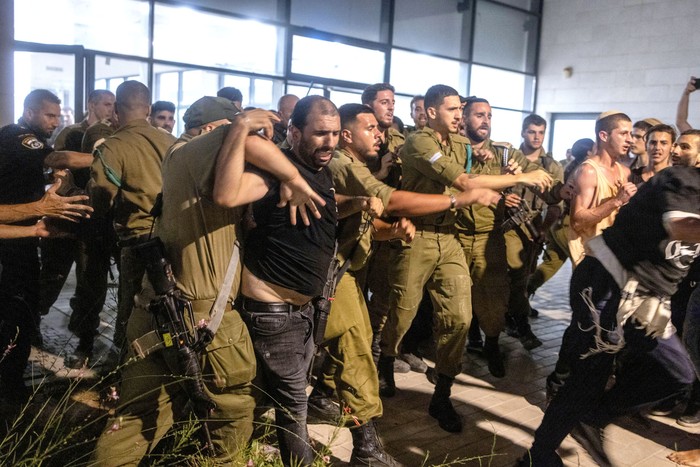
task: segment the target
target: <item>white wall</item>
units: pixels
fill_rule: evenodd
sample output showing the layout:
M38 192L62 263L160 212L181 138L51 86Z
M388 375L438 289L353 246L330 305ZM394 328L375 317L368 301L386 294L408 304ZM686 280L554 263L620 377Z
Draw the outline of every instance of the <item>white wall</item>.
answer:
M700 76L700 0L544 0L536 112L548 118L552 112L599 112L616 108L627 113L634 121L648 117L656 117L667 123L674 124L676 106L684 87L691 75ZM691 95L689 122L695 127L700 127L700 91ZM573 75L568 79L564 77L563 68L573 66Z

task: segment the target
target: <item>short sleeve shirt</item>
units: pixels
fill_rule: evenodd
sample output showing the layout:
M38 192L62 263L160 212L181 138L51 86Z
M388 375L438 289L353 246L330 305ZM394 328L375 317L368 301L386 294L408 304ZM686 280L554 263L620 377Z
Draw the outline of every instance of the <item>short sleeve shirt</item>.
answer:
M43 137L39 136L20 120L19 124L8 125L0 129L0 204L16 204L33 202L39 200L45 194L44 161L47 155L54 150Z
M621 208L612 226L603 231L602 235L606 243L625 269L634 272L643 286L657 293L669 296L675 293L678 284L688 272L692 263L700 254L700 243L690 243L670 239L663 222L675 218L700 218L700 168L688 167L670 167L651 178L648 182L641 186L630 202Z

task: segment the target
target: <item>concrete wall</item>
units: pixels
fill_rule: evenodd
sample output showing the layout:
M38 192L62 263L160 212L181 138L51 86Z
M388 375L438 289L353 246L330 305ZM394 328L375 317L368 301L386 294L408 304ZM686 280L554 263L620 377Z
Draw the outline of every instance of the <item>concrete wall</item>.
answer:
M650 117L657 117L668 123L674 123L677 103L690 76L700 76L700 0L544 0L539 70L537 112L548 118L552 112L599 112L610 109L618 109L627 113L634 120ZM700 91L691 95L689 122L695 127L700 127ZM573 68L572 76L565 79L563 69L569 66Z

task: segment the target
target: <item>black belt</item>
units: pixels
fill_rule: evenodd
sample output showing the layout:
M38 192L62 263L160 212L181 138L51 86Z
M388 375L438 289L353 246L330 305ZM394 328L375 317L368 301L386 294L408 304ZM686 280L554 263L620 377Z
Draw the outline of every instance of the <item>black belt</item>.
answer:
M454 234L456 231L456 227L453 225L438 225L425 224L421 225L417 225L416 230L422 231L426 231L435 233L440 234Z
M119 247L131 247L145 242L149 240L149 234L142 235L123 240L119 240L117 243Z
M286 313L289 312L300 311L311 305L310 301L302 305L295 305L283 302L273 302L271 303L258 301L241 295L237 301L237 305L244 311L257 312L271 312L269 313L282 312Z

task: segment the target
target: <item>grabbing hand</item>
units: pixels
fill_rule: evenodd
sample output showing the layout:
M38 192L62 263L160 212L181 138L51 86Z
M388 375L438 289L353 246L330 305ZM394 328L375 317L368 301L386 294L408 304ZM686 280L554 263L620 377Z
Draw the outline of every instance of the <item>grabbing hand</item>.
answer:
M700 78L698 78L691 76L691 77L684 90L684 93L689 94L697 90L696 83Z
M481 162L486 162L494 158L495 156L493 152L487 149L483 148L477 148L479 149L474 149L473 154L472 154L475 159Z
M520 205L522 198L518 195L514 193L508 193L503 196L505 204L506 207L513 208L518 208Z
M622 205L628 203L632 196L637 192L637 188L635 184L628 182L622 183L618 182L617 187L618 185L618 192L616 198L620 201Z
M559 195L562 200L571 200L575 196L576 192L575 187L572 180L568 180L567 183L562 186L560 190Z
M362 211L367 212L372 218L376 218L381 217L384 211L385 207L381 199L374 197L364 197L361 202L361 207Z
M295 177L280 184L280 201L276 207L283 207L289 205L291 225L296 225L297 221L297 210L305 226L310 225L310 221L308 211L318 219L322 217L316 205L323 206L326 204L322 197L312 190L306 181L298 173Z
M59 177L54 184L47 190L45 194L37 203L37 209L39 215L57 218L74 222L81 218L89 218L93 208L87 205L81 204L73 204L81 201L85 201L90 198L85 195L80 195L67 197L59 196L56 192L60 187L62 182Z
M502 173L505 174L517 175L522 173L522 169L520 165L513 159L509 159L507 166L502 168Z
M252 109L254 110L245 111L240 114L241 120L243 124L247 125L248 133L258 133L261 129L264 135L268 139L272 138L274 132L273 127L274 123L280 122L280 117L274 112L261 109Z
M531 172L523 173L518 175L519 179L518 181L526 185L527 186L536 188L541 191L545 191L551 187L553 182L552 177L548 173L543 170L538 169Z
M394 234L394 238L399 238L403 240L408 243L412 242L415 237L416 229L415 225L407 218L401 218L392 224L392 230Z

